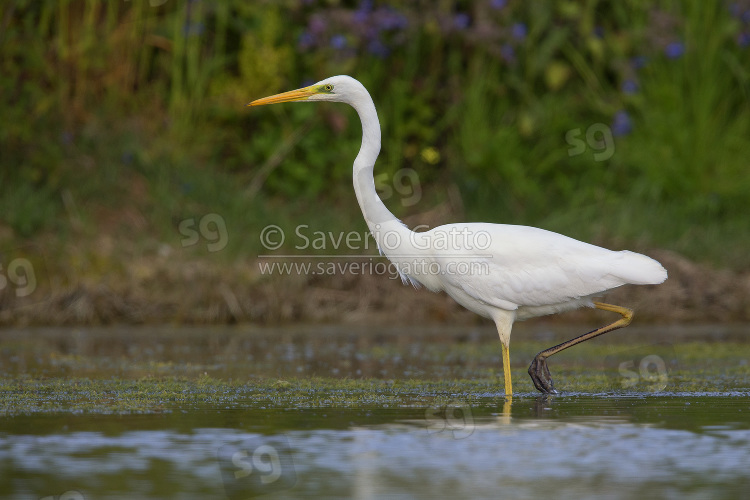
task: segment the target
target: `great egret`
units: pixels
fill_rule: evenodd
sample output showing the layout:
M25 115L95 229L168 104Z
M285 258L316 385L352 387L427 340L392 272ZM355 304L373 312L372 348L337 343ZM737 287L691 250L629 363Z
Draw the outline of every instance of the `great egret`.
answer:
M628 251L613 251L582 242L554 232L527 226L483 223L463 223L443 225L425 232L413 232L397 219L383 204L376 191L372 170L381 147L381 131L375 106L366 88L358 81L348 76L333 76L310 86L252 101L248 106L304 101L331 101L347 103L355 109L361 119L363 134L361 147L353 165L354 190L365 220L380 250L397 268L404 282L425 287L434 292L444 291L465 308L494 321L501 339L506 397L513 395L509 357L509 342L514 321L566 311L586 306L619 313L621 317L615 322L540 352L535 357L528 370L536 388L543 393L556 392L546 362L547 358L569 347L602 334L628 325L634 313L628 308L593 301L594 297L625 284L658 284L666 280L667 272L658 262L646 256Z

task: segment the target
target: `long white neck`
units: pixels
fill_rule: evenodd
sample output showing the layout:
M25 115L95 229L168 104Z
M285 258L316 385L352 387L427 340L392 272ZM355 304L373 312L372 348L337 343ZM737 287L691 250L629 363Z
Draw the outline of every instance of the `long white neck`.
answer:
M356 110L362 123L363 136L361 148L354 162L353 169L353 183L356 196L366 222L381 251L390 257L409 252L411 231L402 224L387 208L377 194L373 174L373 168L381 147L381 131L375 106L367 91L363 89L364 93L355 101L350 103Z

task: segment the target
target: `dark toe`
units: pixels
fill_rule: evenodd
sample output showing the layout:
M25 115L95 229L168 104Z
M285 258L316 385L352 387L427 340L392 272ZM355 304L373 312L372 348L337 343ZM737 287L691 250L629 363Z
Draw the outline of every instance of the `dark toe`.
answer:
M537 390L543 393L557 393L558 391L554 387L552 379L545 359L537 357L535 357L530 366L528 372Z

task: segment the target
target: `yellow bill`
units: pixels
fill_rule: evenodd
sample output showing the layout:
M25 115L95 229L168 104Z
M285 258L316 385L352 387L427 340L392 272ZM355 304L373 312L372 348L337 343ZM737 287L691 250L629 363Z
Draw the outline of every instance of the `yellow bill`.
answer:
M282 93L259 99L250 102L247 106L256 106L295 101L303 100L307 99L318 92L315 86L311 86Z

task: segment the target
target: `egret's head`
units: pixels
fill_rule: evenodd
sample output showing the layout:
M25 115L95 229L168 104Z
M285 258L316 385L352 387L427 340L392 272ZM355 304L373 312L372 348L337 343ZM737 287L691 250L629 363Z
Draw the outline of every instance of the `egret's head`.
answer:
M267 97L250 102L247 106L257 106L285 102L324 101L344 102L350 104L354 104L362 95L370 97L363 85L353 78L343 75L328 78L320 81L310 86Z

